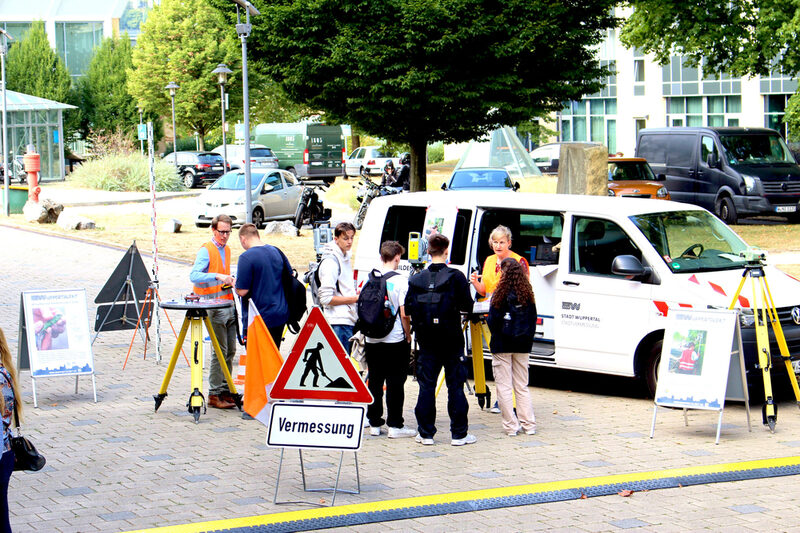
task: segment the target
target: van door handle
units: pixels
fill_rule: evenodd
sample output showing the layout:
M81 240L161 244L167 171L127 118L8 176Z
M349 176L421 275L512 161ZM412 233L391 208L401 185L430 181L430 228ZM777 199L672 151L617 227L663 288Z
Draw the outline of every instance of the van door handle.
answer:
M566 280L562 282L564 285L571 286L578 286L581 284L578 282Z
M694 170L689 170L687 173L688 177L694 177L696 175L696 171Z

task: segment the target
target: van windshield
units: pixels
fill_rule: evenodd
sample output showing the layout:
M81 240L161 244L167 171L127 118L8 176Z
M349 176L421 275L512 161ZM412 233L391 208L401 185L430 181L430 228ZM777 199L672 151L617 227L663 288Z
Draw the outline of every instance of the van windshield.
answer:
M746 261L739 254L747 249L746 243L715 216L705 211L679 211L636 215L629 217L650 242L673 273L687 273L742 268Z
M779 135L747 134L729 134L720 136L720 140L725 149L727 160L730 165L745 164L763 164L786 163L795 164L795 160L788 147Z

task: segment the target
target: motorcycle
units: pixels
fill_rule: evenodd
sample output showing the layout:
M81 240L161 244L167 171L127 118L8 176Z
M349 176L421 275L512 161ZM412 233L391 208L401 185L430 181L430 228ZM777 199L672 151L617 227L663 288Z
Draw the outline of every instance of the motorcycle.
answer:
M305 224L309 224L313 225L317 222L329 220L333 214L330 208L326 209L320 199L316 189L318 188L323 191L327 190L327 186L322 184L314 184L310 185L304 185L294 218L294 225L299 229Z
M9 176L9 182L16 180L23 184L26 183L27 177L22 160L22 155L9 160L12 171ZM2 160L0 160L0 180L4 180L5 174L4 164Z
M362 228L365 216L369 205L374 198L387 195L396 194L401 192L394 188L382 186L375 183L369 178L363 176L359 183L361 187L358 194L360 198L360 206L354 220L354 226L359 230Z

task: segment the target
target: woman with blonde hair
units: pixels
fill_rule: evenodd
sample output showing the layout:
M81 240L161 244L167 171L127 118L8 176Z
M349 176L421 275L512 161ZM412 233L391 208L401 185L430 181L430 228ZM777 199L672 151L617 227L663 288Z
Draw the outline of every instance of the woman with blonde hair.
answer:
M8 490L10 478L14 468L15 458L10 443L12 432L13 415L16 407L18 417L21 407L16 403L20 395L10 350L3 330L0 327L0 386L2 390L0 397L0 411L3 421L3 453L0 462L0 503L2 503L2 512L0 516L0 532L11 533L8 502Z
M528 387L529 370L528 363L536 327L537 315L534 295L529 281L525 275L519 262L512 258L506 258L501 263L501 276L492 296L487 322L491 333L490 349L492 353L492 365L503 429L510 436L516 436L521 429L530 435L536 434L536 423ZM516 399L516 416L514 410L512 391Z
M510 257L519 262L525 275L528 276L529 270L529 266L527 260L523 257L511 251L512 237L511 231L507 226L499 225L491 232L489 239L489 243L494 253L485 259L481 276L474 272L470 275L470 280L479 295L486 296L494 292L500 277L500 263L505 259Z

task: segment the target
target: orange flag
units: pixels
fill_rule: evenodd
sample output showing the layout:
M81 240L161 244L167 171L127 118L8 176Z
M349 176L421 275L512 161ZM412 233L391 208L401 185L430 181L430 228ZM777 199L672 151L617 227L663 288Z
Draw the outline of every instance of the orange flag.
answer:
M251 416L268 426L270 413L268 403L268 395L283 363L282 357L263 320L251 299L249 305L247 335L247 368L245 376L244 410Z

